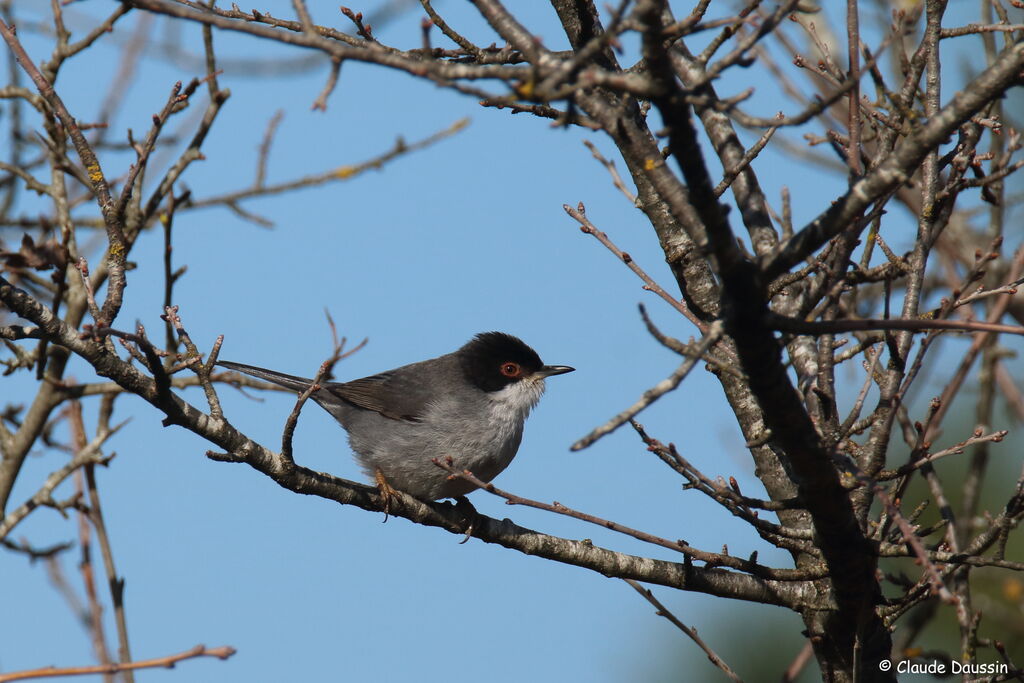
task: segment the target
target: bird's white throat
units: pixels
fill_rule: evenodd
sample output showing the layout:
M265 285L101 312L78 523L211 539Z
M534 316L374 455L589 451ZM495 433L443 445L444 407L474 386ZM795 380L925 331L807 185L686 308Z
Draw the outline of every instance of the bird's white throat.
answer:
M543 378L527 379L512 383L499 390L486 393L491 406L491 414L497 417L499 413L504 417L520 421L525 420L534 406L538 403L545 390L545 383Z

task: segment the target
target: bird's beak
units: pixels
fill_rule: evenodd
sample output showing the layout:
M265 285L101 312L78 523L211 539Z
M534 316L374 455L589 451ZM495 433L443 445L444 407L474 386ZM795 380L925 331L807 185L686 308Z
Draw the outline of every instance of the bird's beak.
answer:
M545 378L551 376L572 372L576 369L570 366L552 365L546 365L541 367L537 374L540 376Z

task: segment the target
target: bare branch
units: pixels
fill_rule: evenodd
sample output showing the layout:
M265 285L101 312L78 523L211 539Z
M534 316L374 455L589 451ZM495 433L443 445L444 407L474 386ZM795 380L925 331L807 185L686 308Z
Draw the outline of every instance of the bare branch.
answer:
M104 665L90 665L62 668L50 667L0 674L0 683L6 683L20 680L92 674L112 674L150 668L170 668L179 662L200 657L215 657L224 661L235 654L235 649L228 646L209 648L203 645L197 645L191 649L177 654L145 660L123 663L112 663Z
M657 615L665 618L682 631L704 651L710 661L727 675L730 679L738 682L743 681L698 635L696 630L688 627L681 621L659 601L655 598L652 592L634 581L627 578L626 582L643 597L655 607Z

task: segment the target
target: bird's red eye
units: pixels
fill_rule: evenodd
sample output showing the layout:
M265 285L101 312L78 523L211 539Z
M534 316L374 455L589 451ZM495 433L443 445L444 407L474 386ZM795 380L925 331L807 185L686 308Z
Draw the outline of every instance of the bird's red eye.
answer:
M504 376L511 378L516 378L520 376L521 372L521 368L519 364L512 362L507 362L502 364L500 371Z

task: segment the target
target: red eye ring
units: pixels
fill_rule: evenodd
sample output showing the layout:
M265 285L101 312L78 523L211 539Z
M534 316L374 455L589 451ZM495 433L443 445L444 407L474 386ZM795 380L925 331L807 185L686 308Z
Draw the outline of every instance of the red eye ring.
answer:
M519 364L512 362L506 362L501 365L500 370L501 374L510 378L518 378L521 374L522 370Z

